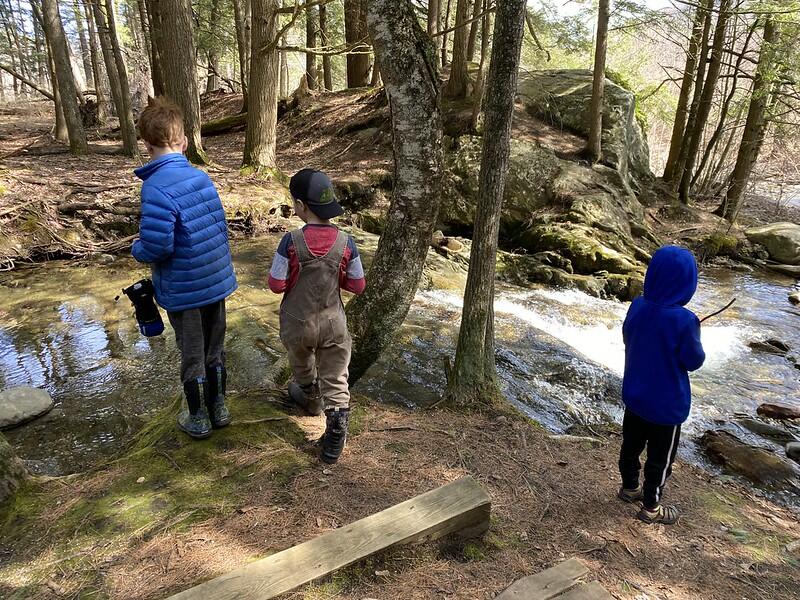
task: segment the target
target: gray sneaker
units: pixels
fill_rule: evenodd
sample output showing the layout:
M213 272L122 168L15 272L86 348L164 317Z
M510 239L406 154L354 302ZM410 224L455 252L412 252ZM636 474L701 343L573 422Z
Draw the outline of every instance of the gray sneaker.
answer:
M324 401L317 381L304 387L293 381L288 385L288 394L291 401L299 406L310 415L315 416L321 415L324 409Z

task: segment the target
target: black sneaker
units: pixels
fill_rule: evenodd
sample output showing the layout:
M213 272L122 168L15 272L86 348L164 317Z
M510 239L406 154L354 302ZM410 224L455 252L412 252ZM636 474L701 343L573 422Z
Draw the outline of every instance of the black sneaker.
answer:
M226 384L227 378L226 369L221 366L219 367L211 367L206 369L206 376L208 384L205 403L213 428L221 428L230 424L231 420L231 415L225 403Z
M320 459L327 464L333 464L337 462L344 448L346 441L350 408L333 408L325 411L326 419L326 429L321 441L321 448Z

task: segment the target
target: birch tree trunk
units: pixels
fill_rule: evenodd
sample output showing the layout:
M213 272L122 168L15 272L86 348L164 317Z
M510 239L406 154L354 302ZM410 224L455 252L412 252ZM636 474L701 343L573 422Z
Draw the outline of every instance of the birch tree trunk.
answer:
M243 167L257 173L270 172L276 168L277 108L279 79L279 58L275 43L278 30L278 10L280 6L280 0L252 0L252 55L251 59L248 107Z
M511 130L516 93L521 49L525 23L526 0L505 0L498 4L493 37L493 46L486 87L493 92L486 95L484 102L484 129L478 200L463 311L454 365L449 377L446 397L449 402L471 405L491 402L498 394L494 353L494 317L493 302L496 258L500 222L510 149Z
M350 372L352 381L357 381L391 341L407 314L418 285L439 211L442 170L442 128L438 80L432 40L420 26L412 2L392 0L369 0L367 18L376 58L385 86L391 109L395 168L394 187L386 224L368 275L366 292L349 303L347 311L354 342Z
M592 97L590 111L590 130L588 140L588 150L593 162L599 162L602 155L602 130L604 103L605 71L608 35L608 26L610 11L610 0L599 0L593 80Z
M65 35L56 0L42 0L43 27L51 49L51 54L54 63L55 75L59 88L61 104L68 134L70 149L73 154L84 154L88 152L88 146L77 99L77 94Z

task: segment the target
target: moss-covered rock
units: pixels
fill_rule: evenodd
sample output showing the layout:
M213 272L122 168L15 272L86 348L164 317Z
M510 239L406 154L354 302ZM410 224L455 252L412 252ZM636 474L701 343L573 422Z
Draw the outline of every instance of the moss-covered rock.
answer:
M589 70L546 70L529 72L519 78L518 93L528 112L555 125L565 127L581 135L588 135L590 126L589 116L591 103L593 73ZM601 162L617 170L635 190L648 184L653 178L649 165L649 150L645 134L637 118L635 95L628 90L607 79L605 85Z

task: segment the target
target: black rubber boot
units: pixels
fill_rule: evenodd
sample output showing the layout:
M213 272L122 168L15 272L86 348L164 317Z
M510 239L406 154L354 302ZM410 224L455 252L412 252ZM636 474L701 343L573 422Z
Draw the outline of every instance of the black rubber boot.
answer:
M227 376L225 367L219 366L217 367L210 367L206 369L206 377L208 384L208 392L205 399L207 411L213 428L221 428L230 424L231 420L231 415L225 403L225 399Z
M325 410L326 420L326 429L322 439L320 459L325 463L330 464L336 463L340 456L345 446L347 434L350 408L341 409L337 408Z
M313 416L318 416L322 414L324 409L324 403L318 382L303 386L293 381L288 385L288 392L290 400L301 407L304 411Z
M211 423L208 416L206 407L203 400L208 395L207 384L203 377L198 379L184 383L184 392L187 403L187 408L180 413L177 420L179 428L193 438L197 439L201 439L209 437L212 431Z

